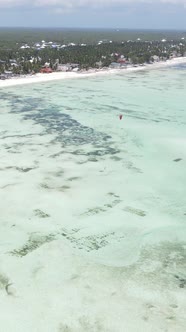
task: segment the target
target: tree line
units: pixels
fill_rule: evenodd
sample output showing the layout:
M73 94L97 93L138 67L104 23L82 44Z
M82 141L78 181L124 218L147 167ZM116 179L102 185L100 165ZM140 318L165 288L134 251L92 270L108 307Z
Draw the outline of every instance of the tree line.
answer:
M23 73L28 73L32 71L37 73L46 62L49 62L51 67L54 69L56 68L56 61L60 63L78 63L81 69L86 69L98 66L98 62L101 67L109 66L111 62L117 61L119 56L123 55L128 60L130 59L131 63L147 63L152 61L152 56L156 55L162 59L168 59L175 51L177 55L182 56L186 54L186 45L184 41L181 46L179 41L172 42L168 41L163 43L161 42L135 42L126 42L120 43L116 42L110 43L103 43L100 45L91 45L81 46L79 45L62 48L46 48L39 50L31 47L27 49L8 48L0 48L0 71L1 73L11 68L13 72L18 74ZM12 60L16 60L16 65L12 64ZM30 62L31 58L33 62Z

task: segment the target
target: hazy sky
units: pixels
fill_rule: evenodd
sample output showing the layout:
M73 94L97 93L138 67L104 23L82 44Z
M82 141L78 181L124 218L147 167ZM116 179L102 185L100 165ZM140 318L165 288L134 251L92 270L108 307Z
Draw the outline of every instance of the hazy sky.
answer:
M0 26L5 26L54 27L97 27L106 28L111 27L126 28L177 29L186 29L186 0L66 0L0 0Z

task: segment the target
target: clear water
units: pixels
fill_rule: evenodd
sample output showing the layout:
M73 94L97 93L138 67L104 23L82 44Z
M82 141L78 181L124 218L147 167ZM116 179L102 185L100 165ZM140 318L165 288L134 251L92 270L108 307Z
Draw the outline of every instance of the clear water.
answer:
M22 254L21 247L25 253L26 258L28 253L37 256L37 250L46 242L64 241L73 253L99 266L113 268L116 274L121 268L127 281L133 274L132 281L141 288L145 283L158 285L161 294L165 283L177 292L186 284L186 273L185 265L186 211L186 178L185 174L186 156L186 67L183 65L166 69L96 77L21 86L0 91L1 157L1 227L0 238L5 252ZM28 246L34 233L39 246ZM4 233L8 237L5 241ZM182 331L173 329L168 331ZM123 118L119 119L121 113Z

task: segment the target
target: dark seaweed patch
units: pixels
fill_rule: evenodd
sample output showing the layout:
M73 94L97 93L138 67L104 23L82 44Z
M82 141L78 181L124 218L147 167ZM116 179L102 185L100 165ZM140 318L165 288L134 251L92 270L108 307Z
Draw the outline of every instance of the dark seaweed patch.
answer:
M179 286L180 288L184 288L186 285L186 277L178 276L180 275L175 275L175 277L178 281L179 282Z
M173 160L174 162L178 162L182 160L182 158L178 158Z
M128 206L126 206L123 210L130 213L143 217L145 217L146 216L146 212L142 210L138 209Z
M54 240L55 238L56 237L52 234L48 234L50 235L45 235L34 237L30 236L27 243L20 248L12 251L9 253L11 254L18 257L23 257L35 250L46 243L48 243Z
M46 213L39 209L35 209L34 212L35 216L39 217L40 218L46 218L50 217L50 215Z
M61 107L48 103L46 106L45 99L32 97L27 97L22 99L18 96L15 95L5 94L6 98L4 99L10 100L11 106L12 106L11 113L22 114L23 116L23 120L31 120L40 125L44 128L42 135L51 134L56 137L50 142L51 145L57 143L61 143L63 148L71 146L82 146L82 148L80 149L68 152L69 153L88 156L89 157L99 157L107 155L114 155L120 152L119 150L111 146L112 142L111 140L111 136L106 134L102 132L97 131L90 127L83 125L79 122L71 117L70 115L65 113L66 109L70 110L70 107L66 106L61 106ZM83 145L87 145L88 144L92 144L88 151L83 149ZM98 144L101 148L95 149ZM110 107L108 104L106 107Z

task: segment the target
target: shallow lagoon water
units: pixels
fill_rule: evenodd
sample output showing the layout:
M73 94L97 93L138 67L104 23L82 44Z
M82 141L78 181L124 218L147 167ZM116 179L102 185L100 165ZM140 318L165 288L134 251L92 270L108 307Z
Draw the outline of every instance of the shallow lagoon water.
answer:
M184 331L185 322L186 254L186 209L185 205L186 117L186 73L185 66L176 66L168 69L145 71L98 77L92 77L9 88L0 91L1 155L0 179L1 211L0 239L1 243L0 273L1 303L5 309L1 324L7 332L14 331L130 331L153 331ZM7 295L6 287L10 282L13 286L12 296ZM6 321L6 314L13 312L12 321ZM29 304L29 309L22 319L24 306ZM120 113L124 118L119 120Z

